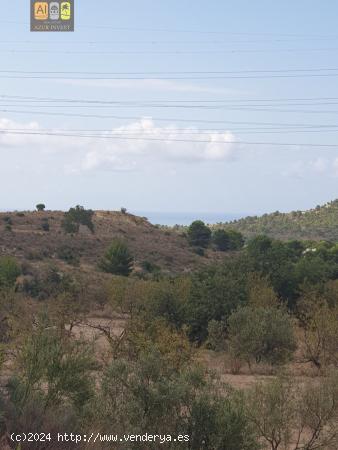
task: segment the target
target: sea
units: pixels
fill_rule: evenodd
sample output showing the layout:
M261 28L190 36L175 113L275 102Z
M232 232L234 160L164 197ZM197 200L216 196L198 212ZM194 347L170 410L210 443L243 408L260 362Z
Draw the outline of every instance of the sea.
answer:
M201 220L208 224L215 224L221 222L227 222L244 217L248 216L248 214L215 213L191 212L160 212L138 211L129 211L132 213L140 216L145 217L153 224L165 225L169 226L180 225L189 225L195 220Z

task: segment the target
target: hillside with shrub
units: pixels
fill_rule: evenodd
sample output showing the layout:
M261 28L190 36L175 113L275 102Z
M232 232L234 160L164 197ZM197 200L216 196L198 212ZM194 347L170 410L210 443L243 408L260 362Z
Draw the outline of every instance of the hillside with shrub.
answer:
M292 239L325 240L338 240L338 199L324 205L316 207L307 211L294 211L287 213L276 212L259 216L251 216L228 223L218 224L216 228L234 229L241 232L247 237L251 237L256 235L265 234L275 238L285 240Z

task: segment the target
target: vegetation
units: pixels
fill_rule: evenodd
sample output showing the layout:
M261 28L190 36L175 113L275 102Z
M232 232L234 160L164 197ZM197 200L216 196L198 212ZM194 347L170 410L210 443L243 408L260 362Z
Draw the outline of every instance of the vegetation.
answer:
M114 241L103 240L100 232L107 224L111 213L97 213L97 233L82 233L75 237L59 232L61 218L78 231L94 215L79 207L55 220L56 213L42 213L15 217L15 228L30 225L34 231L34 238L25 249L20 239L25 233L1 234L2 249L12 248L0 257L0 375L3 381L0 390L0 447L13 448L7 437L14 432L87 433L148 434L176 437L182 435L183 442L166 441L166 448L229 450L337 450L338 441L338 245L332 241L282 241L262 234L243 241L241 233L219 230L210 234L203 223L193 226L194 249L206 251L206 256L198 258L189 247L185 236L164 232L131 215L124 217L116 211L118 226L107 234ZM170 256L173 265L185 245L192 261L191 270L170 271L153 249L161 232L169 245L178 240L180 244ZM146 450L159 447L159 443L136 441L127 445L132 450ZM142 229L142 250L135 257L134 229ZM41 233L41 223L52 223L54 233ZM87 445L83 442L65 448L85 450ZM97 448L104 450L115 446L101 441ZM55 442L47 442L42 448L55 450ZM133 225L125 232L121 225L124 220ZM148 240L152 251L145 251Z
M192 223L188 229L187 233L188 237L189 243L194 246L203 248L208 246L210 242L211 238L211 232L210 228L205 225L203 221L197 220Z
M114 239L99 264L100 269L105 272L117 275L127 276L131 273L133 264L133 259L125 242L118 239Z
M270 214L265 214L260 217L254 216L236 220L227 224L220 224L216 227L223 229L234 229L242 233L247 237L265 234L273 238L287 240L291 239L314 240L327 240L338 241L338 199L337 199L322 206L318 206L308 211L293 211L289 213L281 213L277 211Z
M44 211L46 207L45 204L41 203L37 204L36 207L37 211Z
M217 229L213 232L212 236L212 240L217 249L221 251L234 250L240 250L244 244L244 240L242 234L236 231L232 230Z
M94 230L94 225L92 221L93 214L95 213L91 210L87 210L83 207L78 205L74 208L70 208L68 212L65 213L64 218L62 223L62 227L66 233L78 233L80 225L86 226L93 234Z
M20 267L14 258L5 256L6 257L0 257L0 288L3 287L8 288L13 287L15 283L18 276L20 275L21 271Z
M289 361L293 353L296 349L296 343L291 321L285 312L276 308L265 308L261 307L255 308L249 307L245 307L237 310L229 317L229 332L230 348L232 355L236 358L246 361L250 367L252 360L257 363L266 362L272 365L277 365L284 364Z

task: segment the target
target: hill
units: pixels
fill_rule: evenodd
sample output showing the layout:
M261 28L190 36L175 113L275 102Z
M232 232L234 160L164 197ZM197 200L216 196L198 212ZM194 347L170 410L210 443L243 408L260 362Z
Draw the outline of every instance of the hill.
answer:
M80 226L79 232L73 235L65 233L61 227L61 223L65 213L59 211L44 211L42 212L22 212L0 213L0 255L11 255L22 261L28 261L33 264L55 263L59 265L73 258L78 260L77 268L83 271L88 271L96 270L97 264L114 237L121 238L126 241L135 260L135 266L138 270L145 264L156 267L167 273L178 273L191 270L206 263L210 260L218 257L217 252L208 251L205 257L198 256L189 245L184 235L168 229L163 230L153 225L145 218L119 212L107 211L96 211L93 216L94 234L86 227ZM47 231L42 228L48 222Z
M316 207L307 211L294 211L287 213L281 213L277 211L270 214L265 214L259 217L257 216L248 217L223 224L219 224L215 227L224 228L231 228L241 232L247 237L250 237L261 234L265 234L271 237L284 240L294 239L307 240L325 240L338 241L338 198L324 205Z

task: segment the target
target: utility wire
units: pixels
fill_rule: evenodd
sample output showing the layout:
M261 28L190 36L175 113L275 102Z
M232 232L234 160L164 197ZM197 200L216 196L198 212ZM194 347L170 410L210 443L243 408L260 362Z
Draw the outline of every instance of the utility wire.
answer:
M94 135L72 134L68 134L45 132L47 133L39 132L26 132L6 131L0 130L0 134L24 135L43 136L54 136L69 137L92 138L107 139L149 141L172 142L201 143L213 144L240 145L257 145L280 146L292 147L296 146L332 148L338 148L338 144L325 144L303 143L294 143L264 142L259 142L239 141L231 140L223 141L196 139L170 139L143 137L127 137L118 135L110 136Z
M46 116L57 116L68 117L87 118L107 119L126 120L133 120L150 119L158 121L173 122L182 122L191 124L193 122L197 123L212 124L216 123L223 124L227 123L230 124L248 124L255 125L253 124L262 125L277 125L273 122L236 122L225 120L218 120L196 119L166 118L160 117L144 116L126 116L110 115L88 114L63 113L59 112L39 111L25 111L4 109L0 109L0 112L4 113L17 114L30 114ZM294 123L282 124L288 126L306 126L308 125ZM323 127L331 125L320 125Z

